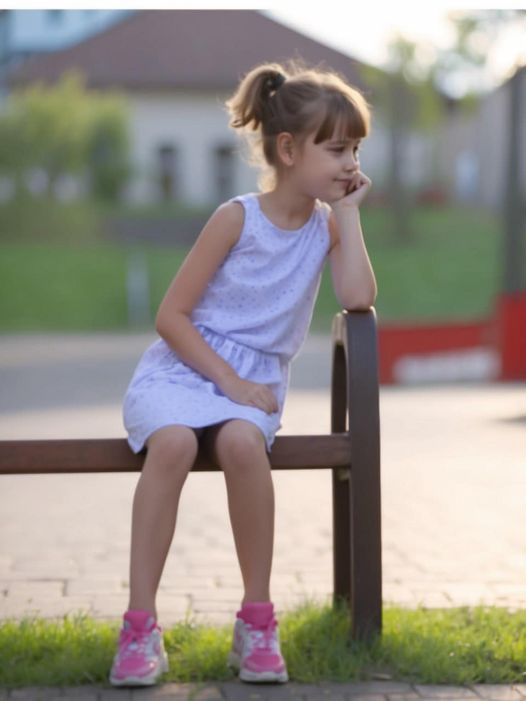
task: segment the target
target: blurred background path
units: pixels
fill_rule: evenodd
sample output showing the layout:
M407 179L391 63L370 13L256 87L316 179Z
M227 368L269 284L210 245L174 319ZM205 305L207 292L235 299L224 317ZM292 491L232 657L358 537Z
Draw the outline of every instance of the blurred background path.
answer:
M406 605L449 606L483 604L526 606L526 543L523 527L526 506L526 395L524 383L381 387L384 601ZM17 617L33 612L50 616L83 609L99 617L119 617L126 604L131 503L137 474L10 476L0 479L0 616ZM104 334L96 335L3 335L0 350L0 437L5 438L38 438L124 436L120 415L120 401L140 354L155 337L149 334ZM206 620L229 621L239 602L241 586L228 519L224 484L221 474L192 474L184 488L177 530L162 582L158 608L166 624L189 613ZM275 473L277 510L273 594L280 610L310 598L326 601L331 591L331 511L330 474L307 472L299 474ZM330 339L312 335L295 364L282 433L326 432L329 427Z

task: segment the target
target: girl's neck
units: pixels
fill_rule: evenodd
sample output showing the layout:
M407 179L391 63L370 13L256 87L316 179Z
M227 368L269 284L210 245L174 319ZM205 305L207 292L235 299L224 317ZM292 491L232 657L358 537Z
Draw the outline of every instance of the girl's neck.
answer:
M310 218L312 214L315 202L313 198L290 192L288 188L283 186L261 194L258 196L261 209L266 216L278 227L284 229L296 230L302 227Z

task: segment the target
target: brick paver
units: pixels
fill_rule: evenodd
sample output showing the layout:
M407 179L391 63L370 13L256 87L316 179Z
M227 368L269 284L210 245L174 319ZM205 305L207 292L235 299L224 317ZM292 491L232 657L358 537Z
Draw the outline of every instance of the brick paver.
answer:
M113 689L103 686L88 686L73 688L26 688L0 692L0 699L7 701L438 701L520 701L524 699L523 685L477 685L464 687L443 685L415 685L389 682L298 684L293 682L283 685L248 685L237 682L213 684L167 684L149 689Z

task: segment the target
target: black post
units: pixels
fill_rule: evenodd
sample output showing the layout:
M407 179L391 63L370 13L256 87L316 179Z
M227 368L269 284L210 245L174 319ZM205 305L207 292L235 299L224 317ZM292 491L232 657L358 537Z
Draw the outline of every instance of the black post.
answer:
M375 313L373 309L366 312L343 312L334 319L333 330L332 432L348 432L350 440L349 470L345 467L333 472L334 578L334 598L349 602L351 611L352 637L356 639L368 639L380 633L382 625L381 511L380 476L380 445L377 342Z
M333 603L344 601L349 607L351 604L351 543L352 539L350 509L350 480L351 458L349 453L349 464L347 468L343 467L332 470L333 535ZM331 433L341 433L347 431L347 369L345 353L341 337L341 329L337 329L338 320L336 321L333 334L332 382L331 399Z
M523 190L525 186L521 181L522 171L521 159L523 150L522 139L526 117L523 113L523 103L526 98L523 94L524 88L523 84L526 78L526 67L518 70L509 82L509 108L507 125L508 137L508 158L503 201L504 209L504 269L503 290L505 294L512 294L522 290L526 282L524 271L524 260L526 252L524 248L524 231L525 227L524 197Z

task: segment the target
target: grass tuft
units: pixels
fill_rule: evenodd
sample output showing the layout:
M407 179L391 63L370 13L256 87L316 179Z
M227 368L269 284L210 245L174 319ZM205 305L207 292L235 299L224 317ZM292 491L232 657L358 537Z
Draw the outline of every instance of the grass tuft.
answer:
M526 611L511 612L500 608L408 609L392 606L385 608L383 636L368 643L350 641L346 609L307 603L285 614L280 619L282 646L292 680L304 683L385 679L425 684L522 683L526 680ZM53 622L35 618L0 623L0 687L37 686L66 686L99 683L105 684L114 653L118 630L117 624L97 621L81 614ZM165 641L171 668L164 681L179 682L225 681L234 677L225 662L231 639L231 626L209 626L187 620L165 630Z

